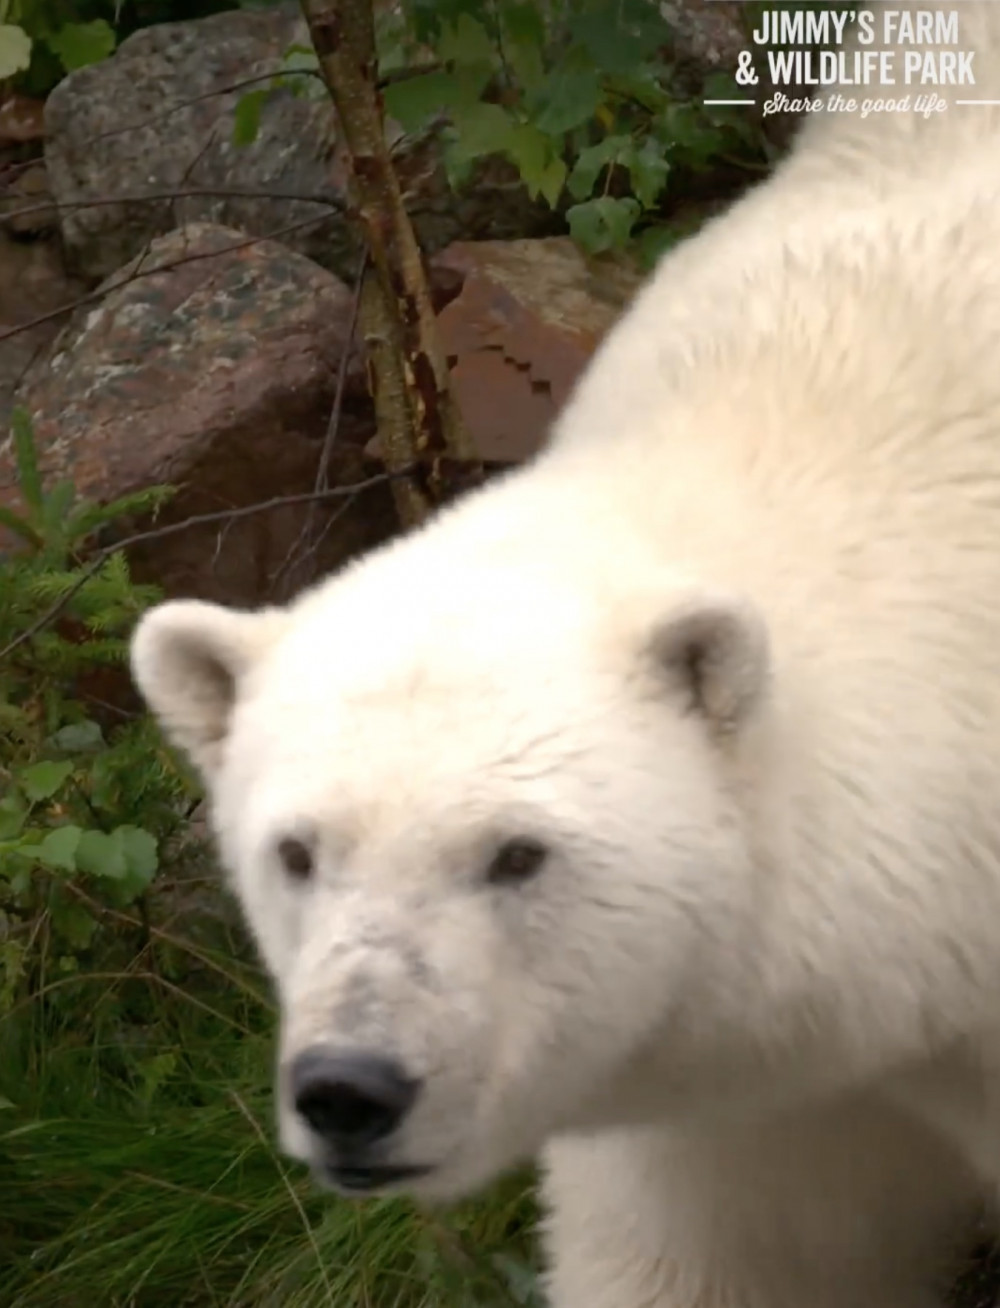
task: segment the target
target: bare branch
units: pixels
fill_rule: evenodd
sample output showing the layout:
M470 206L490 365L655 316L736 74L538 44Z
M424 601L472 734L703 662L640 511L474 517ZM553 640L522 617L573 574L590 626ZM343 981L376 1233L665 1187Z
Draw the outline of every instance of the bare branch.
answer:
M468 479L482 472L449 386L447 364L440 343L421 254L404 202L386 140L381 97L378 86L371 0L300 0L327 88L334 103L349 158L353 198L373 268L362 294L361 319L369 355L381 446L389 469L418 461L428 473L422 482L400 483L396 490L397 507L406 526L419 521L447 494L448 468L461 463Z
M248 188L198 187L179 187L171 190L130 193L59 203L54 198L0 214L0 227L16 219L54 210L65 212L120 205L174 201L187 198L254 199L281 202L292 202L318 204L334 212L343 212L346 206L340 197L325 197L293 192L279 192Z
M166 119L188 108L211 99L236 92L276 78L287 77L321 77L317 70L307 68L285 69L280 67L271 71L251 76L236 82L219 87L190 98L176 102L159 113L139 122L97 133L92 139L97 142L124 135L130 132L161 125ZM280 84L273 89L280 89Z
M238 508L194 515L179 522L151 528L132 534L100 550L80 572L72 587L47 609L38 619L0 650L0 662L51 624L111 556L135 546L166 538L195 527L229 522L276 509L322 500L352 497L374 487L411 474L412 467L392 472L381 473L349 486L278 497Z
M254 236L210 251L200 251L144 269L136 269L116 282L99 288L55 309L0 331L0 343L14 336L100 300L109 294L139 279L159 274L187 264L216 258L266 241L279 239L316 223L326 221L328 216L320 215L283 226L263 236Z
M313 490L318 493L327 488L329 467L335 440L339 429L348 372L359 312L361 292L368 261L367 250L361 256L357 272L350 316L345 336L343 353L340 362L333 402L318 463ZM308 556L305 546L312 534L317 504L315 500L308 508L305 522L285 561L272 579L276 583L284 573L289 572L296 566L302 553ZM344 512L349 507L349 503L337 512Z

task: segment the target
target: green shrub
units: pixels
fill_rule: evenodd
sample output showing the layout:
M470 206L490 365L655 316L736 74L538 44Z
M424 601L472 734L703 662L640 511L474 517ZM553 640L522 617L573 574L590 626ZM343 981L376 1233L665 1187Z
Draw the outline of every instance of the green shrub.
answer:
M489 1308L539 1308L530 1244L534 1213L529 1179L511 1177L484 1200L443 1217L420 1213L404 1200L350 1204L321 1195L303 1169L285 1162L272 1140L273 1004L245 934L221 895L207 849L188 829L187 814L197 792L146 715L95 702L95 686L111 673L122 690L127 639L137 616L158 592L131 582L124 552L96 544L106 527L157 508L168 495L161 487L102 508L78 500L68 483L42 491L28 417L18 412L13 429L24 513L0 509L0 524L22 547L0 557L0 1245L0 1297L5 1308Z

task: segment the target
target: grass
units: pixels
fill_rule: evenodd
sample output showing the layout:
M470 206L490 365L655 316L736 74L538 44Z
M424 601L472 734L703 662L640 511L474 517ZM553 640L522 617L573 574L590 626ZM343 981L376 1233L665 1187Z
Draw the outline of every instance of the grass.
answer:
M510 1308L541 1303L531 1267L531 1232L535 1217L529 1177L509 1177L485 1199L445 1214L421 1211L403 1200L350 1203L319 1194L303 1169L284 1160L272 1140L272 1012L265 983L237 929L205 907L205 894L181 914L155 903L145 924L122 914L91 969L59 978L0 1020L0 1303L5 1308L403 1308Z

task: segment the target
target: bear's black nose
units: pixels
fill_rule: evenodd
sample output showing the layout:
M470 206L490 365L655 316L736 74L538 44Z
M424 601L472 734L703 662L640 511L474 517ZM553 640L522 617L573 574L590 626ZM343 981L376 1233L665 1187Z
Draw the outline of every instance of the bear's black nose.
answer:
M388 1136L400 1123L412 1107L420 1087L420 1082L406 1077L403 1069L394 1060L363 1052L338 1052L327 1048L318 1047L305 1050L294 1059L289 1070L289 1082L295 1109L317 1135L336 1148L347 1152L364 1148Z

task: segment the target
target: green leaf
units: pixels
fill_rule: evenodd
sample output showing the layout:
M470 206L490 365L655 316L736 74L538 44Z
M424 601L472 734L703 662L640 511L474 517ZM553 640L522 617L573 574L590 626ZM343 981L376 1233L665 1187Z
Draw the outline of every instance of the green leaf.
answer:
M148 830L134 826L120 826L112 834L112 838L120 842L125 859L127 871L132 881L141 883L141 888L145 889L152 881L158 868L158 841Z
M496 51L484 26L467 13L461 13L455 23L445 27L437 46L437 54L441 60L462 65L486 65L492 67L497 61Z
M670 105L651 124L651 132L676 158L678 152L682 153L686 163L694 168L706 163L722 148L726 138L725 131L712 125L696 105L679 103Z
M478 103L467 108L455 123L457 138L449 150L453 162L462 163L477 158L505 152L508 148L517 123L501 106L490 103Z
M621 74L609 75L607 82L608 87L624 99L631 100L653 114L660 112L671 102L671 97L657 79L653 71L644 71L640 69Z
M110 814L118 810L121 799L121 777L114 763L114 755L106 751L98 752L92 764L90 779L90 795L91 801L97 809Z
M258 137L261 111L264 103L270 93L266 88L259 88L241 95L235 104L233 130L231 139L234 146L244 147L254 143Z
M30 855L45 867L72 872L76 870L76 854L84 833L78 826L68 825L49 831L39 845L21 851Z
M596 144L580 151L569 178L567 186L571 196L578 201L583 201L591 195L601 173L606 166L617 161L632 151L631 137L623 135L612 135L604 138Z
M664 155L662 146L652 137L647 137L640 148L631 150L626 160L634 193L644 208L649 209L654 207L658 198L665 186L670 166Z
M98 723L88 719L77 723L71 723L57 730L50 738L50 742L55 748L70 753L90 753L104 745L102 729Z
M386 111L406 132L413 132L434 116L442 112L454 110L464 102L476 102L478 93L469 97L461 80L452 73L436 70L428 73L402 79L386 87L383 96Z
M100 831L91 829L82 832L76 851L76 867L78 871L99 878L117 881L125 877L128 869L122 840Z
M158 867L158 847L156 839L149 831L133 826L121 826L112 831L108 839L115 850L120 852L123 868L119 869L117 862L111 862L112 871L104 871L103 875L114 883L106 888L120 904L129 904L145 892L152 882Z
M282 58L281 73L319 73L319 60L313 47L294 42L286 49Z
M4 81L29 68L31 62L32 40L20 26L4 23L0 28L0 81Z
M11 413L10 419L20 493L33 514L40 515L43 508L43 491L39 472L32 420L27 410L21 406L16 406Z
M571 235L586 252L594 254L617 248L624 248L628 243L632 228L641 211L638 201L631 197L619 198L602 196L571 207L567 212Z
M537 5L532 3L510 3L504 6L501 16L506 60L522 88L530 92L543 84L545 74L542 56L546 41L544 20Z
M109 56L115 50L116 38L113 28L103 19L95 19L88 22L67 23L55 33L46 37L46 44L58 57L68 72L99 62Z
M24 799L16 792L10 792L0 800L0 841L7 841L15 839L21 832L28 810Z
M543 195L550 207L554 207L557 202L567 175L567 168L563 160L553 153L551 138L531 124L519 124L512 130L506 152L518 169L530 196Z
M682 236L675 225L658 224L642 230L637 241L637 251L640 263L645 271L651 271L662 255L675 246Z
M52 898L50 910L53 927L64 944L75 950L85 949L90 944L98 926L97 921L81 904L71 899L65 893L61 899Z
M58 792L72 771L73 767L72 762L64 761L43 761L24 769L17 774L18 781L27 798L32 802L38 802L50 798Z
M564 160L558 157L553 157L546 166L538 181L538 191L551 207L555 208L564 189L568 170Z
M639 65L669 41L669 31L654 5L645 0L606 0L601 4L589 3L575 18L572 24L573 35L586 51L596 68L608 73L622 75L634 73Z
M601 101L602 88L599 76L593 68L580 68L565 62L554 70L548 82L546 101L534 121L540 130L554 136L570 131L593 118Z

